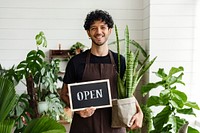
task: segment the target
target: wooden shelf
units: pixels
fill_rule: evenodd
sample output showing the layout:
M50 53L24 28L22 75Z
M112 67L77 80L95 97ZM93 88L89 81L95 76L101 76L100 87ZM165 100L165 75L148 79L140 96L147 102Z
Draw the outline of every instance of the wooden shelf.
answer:
M49 50L49 57L50 59L57 58L61 58L65 59L70 57L70 50Z

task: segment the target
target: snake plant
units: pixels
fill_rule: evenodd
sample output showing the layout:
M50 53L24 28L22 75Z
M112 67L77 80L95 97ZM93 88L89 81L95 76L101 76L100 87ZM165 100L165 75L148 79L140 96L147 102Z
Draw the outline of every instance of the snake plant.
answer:
M150 67L154 62L156 58L156 57L149 61L149 55L144 57L146 58L144 60L142 63L139 59L140 51L142 51L144 56L145 54L146 56L145 52L139 44L135 41L130 40L129 37L129 31L128 26L126 26L125 33L125 49L126 67L125 73L122 80L120 77L120 57L119 59L120 53L120 42L118 34L117 26L115 25L116 40L118 57L118 79L117 85L118 91L118 97L119 99L126 98L133 96L134 93L141 79L145 73L146 72L147 72ZM136 49L135 51L131 51L130 47L130 43L135 43Z

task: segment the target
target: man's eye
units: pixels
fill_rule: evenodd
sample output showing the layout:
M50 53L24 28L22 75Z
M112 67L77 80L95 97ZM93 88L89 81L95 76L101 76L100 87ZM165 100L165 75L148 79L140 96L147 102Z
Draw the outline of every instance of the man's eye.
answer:
M97 28L91 28L92 31L96 29Z
M100 28L102 29L103 30L104 30L108 28L104 26Z

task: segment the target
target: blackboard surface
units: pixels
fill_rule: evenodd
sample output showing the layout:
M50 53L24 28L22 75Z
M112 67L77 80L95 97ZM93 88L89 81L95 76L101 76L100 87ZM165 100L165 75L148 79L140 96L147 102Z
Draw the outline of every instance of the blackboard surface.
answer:
M84 82L69 84L68 83L69 94L70 104L72 111L76 111L84 109L88 107L93 107L100 108L111 107L112 105L110 90L110 84L108 79L104 79L106 80L99 80Z

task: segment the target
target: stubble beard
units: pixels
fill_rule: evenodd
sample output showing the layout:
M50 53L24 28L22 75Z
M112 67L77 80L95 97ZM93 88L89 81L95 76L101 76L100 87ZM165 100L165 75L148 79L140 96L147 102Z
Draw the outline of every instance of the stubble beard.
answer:
M101 46L105 44L107 40L102 41L104 42L100 42L94 41L96 40L91 38L93 44L95 44L97 46Z

